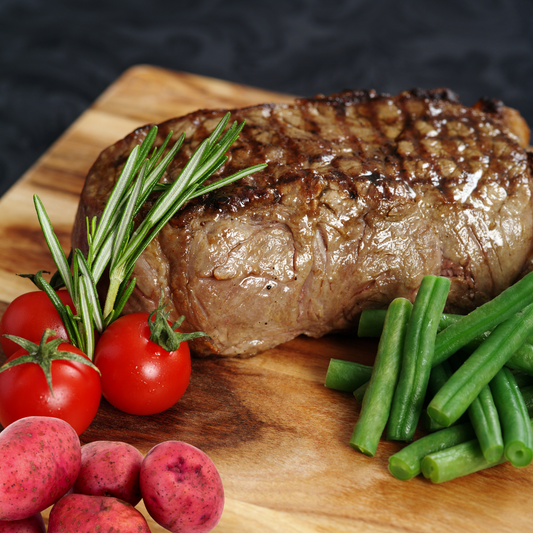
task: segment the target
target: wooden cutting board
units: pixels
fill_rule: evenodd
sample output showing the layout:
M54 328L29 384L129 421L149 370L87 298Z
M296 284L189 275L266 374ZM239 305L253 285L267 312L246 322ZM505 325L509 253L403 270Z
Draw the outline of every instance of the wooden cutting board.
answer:
M181 401L173 408L157 416L137 417L122 413L103 401L97 418L82 436L83 443L101 439L127 441L145 452L161 441L171 439L184 440L204 450L217 464L225 486L226 502L224 513L215 531L222 533L252 532L315 533L372 532L506 532L533 531L530 494L533 489L533 467L515 469L506 464L442 485L433 485L422 478L401 483L387 472L388 457L402 447L398 444L382 441L374 459L354 451L347 445L360 409L351 395L328 390L323 384L330 357L372 363L377 343L346 336L330 336L320 339L300 338L250 359L194 360L191 384ZM100 151L144 123L159 122L200 108L231 107L260 103L290 101L292 97L213 79L146 66L135 66L118 79L0 200L0 314L14 297L33 288L30 282L14 274L53 268L34 213L32 196L37 193L43 201L63 246L68 250L71 228L85 175ZM150 520L152 531L164 531Z

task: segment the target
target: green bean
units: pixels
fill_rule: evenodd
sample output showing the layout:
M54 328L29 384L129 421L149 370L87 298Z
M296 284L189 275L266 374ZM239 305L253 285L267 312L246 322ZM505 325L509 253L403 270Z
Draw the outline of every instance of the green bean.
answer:
M444 362L432 368L429 381L426 395L426 399L431 398L438 392L451 376L453 373L449 360ZM426 432L430 433L446 428L435 421L428 415L427 410L423 409L419 420L422 427ZM469 421L468 416L465 414L453 424L464 423Z
M382 332L386 314L388 309L366 309L361 312L358 327L358 336L361 337L380 338Z
M502 432L499 415L495 405L492 393L490 387L486 385L468 408L468 415L484 456L490 462L494 462L501 458L504 448Z
M448 360L433 367L430 374L426 395L426 399L431 398L438 392L451 376L453 373ZM422 427L428 432L433 432L445 428L430 418L425 409L424 408L421 412L419 421Z
M420 416L419 420L422 428L428 433L432 433L439 430L444 429L447 427L452 427L458 424L469 423L469 418L467 413L463 414L458 420L449 426L443 426L434 421L427 413L427 410L423 409Z
M372 366L365 365L354 362L341 360L332 358L329 363L325 381L325 386L331 389L348 392L353 392L361 385L369 380L372 373Z
M364 393L365 394L369 384L369 380L368 382L364 383L353 392L353 394L356 399L360 405L362 405L364 397Z
M533 434L530 421L524 399L510 370L504 367L495 375L490 384L501 421L503 431L504 453L506 459L510 461L513 466L520 467L528 466L533 459Z
M445 426L443 426L434 421L427 413L427 409L422 409L419 419L419 423L423 430L428 433L433 433L440 430L445 429Z
M407 299L397 298L389 306L370 381L364 395L360 415L349 442L350 446L369 456L374 455L388 420L393 396L398 379L402 356L402 348L404 343L412 308L412 304Z
M408 480L420 474L422 461L425 456L467 441L473 439L475 435L472 427L469 423L465 423L441 430L421 438L413 442L389 458L389 470L392 475L398 479L403 480Z
M449 426L463 414L481 391L504 365L511 356L530 334L533 330L533 304L529 304L524 310L517 313L499 325L488 338L465 362L454 374L430 402L427 408L429 416L442 425Z
M453 371L448 361L444 361L444 362L440 364L433 367L431 371L428 383L427 392L428 397L433 397L442 387L446 383L453 373Z
M399 380L394 394L389 421L387 428L387 439L392 440L402 440L409 441L413 438L422 408L426 392L432 364L434 345L440 316L445 305L451 281L447 278L435 276L424 276L414 303L405 342Z
M518 349L513 354L506 364L509 367L527 374L533 377L533 337L531 334ZM486 340L493 330L488 330L475 338L460 349L472 354L485 340ZM460 315L448 315L453 316L460 318Z
M433 397L442 387L446 383L453 373L453 371L448 360L433 367L430 374L426 396L426 400ZM426 409L423 409L421 413L420 420L422 427L428 432L434 432L442 429L445 427L432 420L429 416Z
M528 412L528 417L533 417L533 385L530 385L520 388L520 391L522 396L524 400L525 405Z
M533 417L533 383L527 384L530 381L523 381L523 378L530 378L531 376L527 375L518 376L517 384L519 385L521 394L522 394L529 417ZM439 424L429 417L426 410L421 411L420 422L422 427L426 432L431 433L445 428L446 427ZM464 413L451 427L456 424L469 422L470 419L467 413Z
M449 326L460 320L464 315L457 314L443 313L439 321L439 332L445 329Z
M473 439L425 456L422 460L421 466L423 475L435 483L440 483L473 473L502 463L507 460L504 454L497 460L492 462L487 460L484 456L482 452L477 439ZM533 420L529 419L529 425L530 429Z
M483 333L489 331L513 316L522 309L533 302L533 271L491 300L477 308L438 334L435 344L434 364L439 363Z
M367 309L362 311L358 326L358 337L380 338L387 310L385 309ZM439 323L438 330L441 331L453 323L462 318L463 315L443 313L439 319Z
M533 376L533 337L529 336L524 342L512 355L506 364L509 368L528 374L529 376ZM468 353L473 353L488 337L493 331L487 331L462 347L461 350Z
M533 337L530 335L519 348L515 351L505 365L512 369L528 374L529 376L533 376ZM490 335L491 331L487 331L464 346L460 349L472 354L481 344Z
M502 433L499 416L489 385L485 385L478 395L467 409L467 415L471 423L483 454L488 461L493 462L499 459L502 455L504 447ZM450 357L448 361L450 369L457 370L465 361L467 355L460 352Z
M507 366L511 368L528 374L533 376L533 340L530 336L520 347L512 356L507 363L506 367Z
M506 460L503 455L497 461L491 462L484 457L477 439L473 439L425 456L421 462L421 468L423 475L434 483L441 483L479 471L502 463Z
M530 375L521 371L515 371L513 370L512 372L516 382L519 388L521 389L526 386L533 385L533 376Z
M518 349L513 354L505 364L508 367L526 374L533 377L533 337L530 335ZM460 349L473 354L485 339L490 335L491 331L487 331L470 342Z

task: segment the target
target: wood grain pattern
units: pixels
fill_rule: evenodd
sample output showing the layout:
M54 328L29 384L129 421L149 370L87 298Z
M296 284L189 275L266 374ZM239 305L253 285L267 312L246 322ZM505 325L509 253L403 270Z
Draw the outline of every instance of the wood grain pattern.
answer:
M219 467L228 499L222 519L215 531L219 533L254 532L314 533L335 532L504 532L533 531L533 518L528 500L533 481L533 468L515 469L506 464L438 487L420 478L401 483L387 473L387 460L401 445L383 441L373 459L354 452L347 444L360 409L351 395L328 390L322 385L331 356L371 364L377 343L344 336L329 336L318 340L299 338L251 359L194 360L191 384L181 401L167 412L151 417L135 417L119 412L103 400L97 418L81 438L84 443L100 439L128 441L144 452L162 440L179 438L205 450ZM269 101L289 101L291 97L188 74L172 72L148 66L131 68L97 100L0 201L0 314L11 299L32 288L28 281L13 275L17 272L32 272L52 266L34 214L32 194L40 194L64 247L68 248L70 231L84 177L100 151L138 126L150 122L158 122L199 108L240 106ZM150 520L152 531L164 531Z

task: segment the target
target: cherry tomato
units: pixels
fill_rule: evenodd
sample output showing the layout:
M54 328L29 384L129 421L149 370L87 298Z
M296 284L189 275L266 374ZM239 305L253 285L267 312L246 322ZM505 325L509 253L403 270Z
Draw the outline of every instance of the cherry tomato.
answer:
M69 423L79 435L88 427L94 418L98 409L101 397L100 377L95 369L79 362L55 359L51 364L53 396L50 391L43 369L37 364L30 362L17 365L0 372L0 422L4 427L21 418L29 416L49 416L59 418ZM88 359L78 348L63 342L57 349L78 354ZM9 358L8 362L28 353L22 348Z
M68 340L68 335L57 311L44 291L32 291L15 298L8 306L0 320L0 343L5 355L9 357L20 349L19 345L1 335L8 334L18 336L39 344L43 333L48 328L56 331L57 337ZM62 302L67 305L75 312L75 307L70 296L66 290L61 290L56 292Z
M102 395L115 407L129 414L146 415L162 412L172 406L182 397L189 383L191 370L190 351L187 342L182 342L176 351L168 352L150 340L150 329L148 325L148 313L132 313L118 318L104 331L96 345L94 363L101 370Z

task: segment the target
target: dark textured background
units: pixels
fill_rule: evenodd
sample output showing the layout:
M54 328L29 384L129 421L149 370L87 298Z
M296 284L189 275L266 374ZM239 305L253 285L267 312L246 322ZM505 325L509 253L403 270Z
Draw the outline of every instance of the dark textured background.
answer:
M529 0L272 0L264 2L233 0L0 0L0 191L1 195L121 73L132 65L144 63L224 79L273 90L307 96L353 88L394 93L408 88L446 86L458 93L464 103L470 104L482 96L496 97L519 110L533 125L533 2Z

